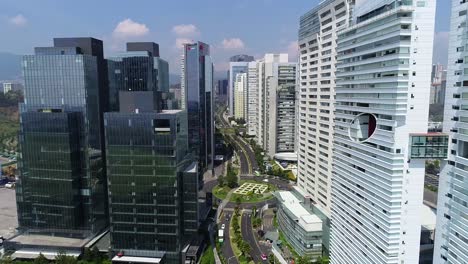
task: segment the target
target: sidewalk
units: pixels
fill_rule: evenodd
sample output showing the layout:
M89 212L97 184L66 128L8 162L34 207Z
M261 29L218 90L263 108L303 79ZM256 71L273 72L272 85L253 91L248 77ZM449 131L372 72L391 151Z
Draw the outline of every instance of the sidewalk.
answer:
M216 214L216 221L219 225L220 221L220 213L227 204L229 201L233 193L236 189L237 188L234 188L229 191L226 197L220 205L218 206Z

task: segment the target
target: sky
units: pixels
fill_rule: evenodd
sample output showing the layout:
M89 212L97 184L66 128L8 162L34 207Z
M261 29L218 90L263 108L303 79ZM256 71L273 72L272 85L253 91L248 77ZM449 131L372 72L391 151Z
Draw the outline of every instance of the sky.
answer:
M182 0L9 0L0 0L0 52L7 52L17 54L32 54L35 46L51 46L53 37L89 36L104 40L105 56L110 56L124 50L126 41L152 41L160 44L160 56L170 62L170 73L180 74L181 43L193 40L199 40L211 45L211 55L215 63L215 69L219 72L228 70L228 57L238 54L248 54L260 59L265 53L281 52L290 54L290 59L297 59L297 34L300 16L318 4L318 0ZM435 37L434 63L446 64L447 57L450 10L450 0L437 0L436 30ZM362 2L372 0L356 0Z

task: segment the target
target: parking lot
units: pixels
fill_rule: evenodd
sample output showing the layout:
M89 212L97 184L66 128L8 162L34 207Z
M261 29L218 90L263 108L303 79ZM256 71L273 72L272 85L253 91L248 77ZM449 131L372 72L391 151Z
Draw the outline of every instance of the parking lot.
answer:
M0 187L0 236L3 236L4 238L8 238L14 235L15 229L17 226L17 216L16 203L15 190L13 189L4 188Z

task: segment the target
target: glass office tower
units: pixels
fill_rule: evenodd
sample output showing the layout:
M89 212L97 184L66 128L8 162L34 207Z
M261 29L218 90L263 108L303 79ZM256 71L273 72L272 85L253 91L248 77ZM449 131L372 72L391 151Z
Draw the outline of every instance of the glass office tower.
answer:
M17 184L17 201L19 229L23 232L82 238L89 237L107 227L106 183L101 150L101 128L98 66L98 58L91 51L77 47L56 47L35 48L35 55L28 55L23 57L22 65L25 82L25 101L20 107L20 131L19 140L21 153L18 162L20 172ZM89 42L99 43L97 39L87 38Z
M107 157L107 170L109 194L111 251L115 261L124 261L128 257L130 262L143 262L149 258L154 263L180 263L183 258L183 250L198 231L199 221L197 164L188 151L188 142L187 115L185 111L179 110L160 111L158 80L167 79L160 67L165 61L152 56L156 53L145 50L156 45L140 45L132 44L132 50L109 59L109 79L111 91L117 99L113 106L114 112L105 113L104 120Z
M108 175L111 235L111 247L114 254L121 252L126 256L151 258L160 259L165 258L166 263L180 263L182 249L187 244L198 229L198 210L196 165L187 154L187 140L186 113L180 110L170 110L159 113L154 112L140 113L129 113L117 112L105 114L106 148L108 152Z
M184 45L183 66L183 82L184 84L183 99L186 103L182 105L186 108L188 116L188 129L189 149L199 161L200 172L201 174L208 169L208 167L212 168L213 161L214 139L213 98L213 64L210 56L209 45L201 42Z

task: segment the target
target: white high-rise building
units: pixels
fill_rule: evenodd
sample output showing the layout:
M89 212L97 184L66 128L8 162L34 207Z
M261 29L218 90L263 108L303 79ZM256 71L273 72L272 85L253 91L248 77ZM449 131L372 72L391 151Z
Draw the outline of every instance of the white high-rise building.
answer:
M249 61L250 62L254 61L254 57L248 55L243 54L239 55L235 55L230 58L228 76L228 107L230 116L234 116L235 110L235 97L234 92L235 94L234 84L236 77L238 73L247 73ZM247 112L247 106L245 106L245 112Z
M427 135L432 58L436 1L430 0L413 1L405 0L371 0L361 6L358 1L354 10L352 24L347 28L338 32L338 59L337 72L333 175L332 190L331 233L330 248L332 264L380 263L385 264L418 264L425 169L425 159L435 149L424 146L434 138Z
M468 262L468 64L468 40L467 35L468 29L467 25L468 1L452 0L452 7L447 76L447 87L445 99L444 126L443 131L451 135L451 146L448 160L443 162L439 180L436 233L433 263L437 264L448 263L460 264Z
M258 63L254 61L255 62L249 62L248 67L248 73L247 78L248 76L247 107L247 134L250 136L255 136L258 134L259 112L259 96L258 67Z
M234 87L234 102L235 106L234 111L234 117L237 119L243 119L245 122L246 114L245 116L246 103L247 81L247 73L238 73L235 78Z
M328 0L322 2L300 18L299 40L300 58L300 67L298 109L298 131L297 138L298 144L297 148L298 156L298 186L309 194L316 207L321 208L328 217L330 217L331 205L331 188L333 156L334 101L335 89L336 51L337 32L348 26L354 0Z
M252 121L248 121L248 125L255 127L247 129L256 132L255 138L257 142L271 158L280 153L287 153L292 154L295 150L295 122L296 108L295 104L296 90L296 73L297 63L288 62L288 54L266 54L264 58L250 64L249 73L253 74L249 84L256 84L251 92L248 86L249 95L257 90L255 97L257 97L258 107L252 108L251 116L257 114L257 118ZM254 104L253 100L249 105L249 107Z

